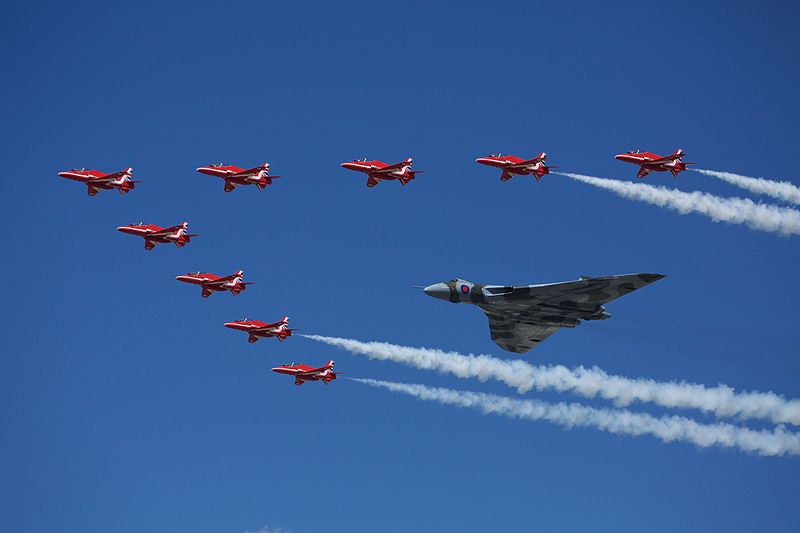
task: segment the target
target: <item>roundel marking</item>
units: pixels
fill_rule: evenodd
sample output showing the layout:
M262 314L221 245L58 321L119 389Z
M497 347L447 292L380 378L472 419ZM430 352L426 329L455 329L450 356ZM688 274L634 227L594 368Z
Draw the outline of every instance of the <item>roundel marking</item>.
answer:
M470 293L469 292L470 290L468 286L462 284L460 288L461 292L464 294Z

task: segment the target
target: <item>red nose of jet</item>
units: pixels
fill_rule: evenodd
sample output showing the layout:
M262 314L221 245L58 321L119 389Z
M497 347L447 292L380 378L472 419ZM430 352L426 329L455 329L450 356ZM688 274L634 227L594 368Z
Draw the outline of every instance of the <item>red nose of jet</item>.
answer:
M138 232L137 228L136 228L132 226L121 226L117 228L117 232L118 231L129 234L137 234Z

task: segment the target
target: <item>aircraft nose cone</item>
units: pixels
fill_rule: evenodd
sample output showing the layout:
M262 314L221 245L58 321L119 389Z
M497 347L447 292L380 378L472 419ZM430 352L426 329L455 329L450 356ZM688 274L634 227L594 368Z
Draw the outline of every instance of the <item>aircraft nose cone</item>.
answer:
M429 296L440 299L449 300L450 296L450 290L448 286L444 283L438 283L427 286L422 291Z

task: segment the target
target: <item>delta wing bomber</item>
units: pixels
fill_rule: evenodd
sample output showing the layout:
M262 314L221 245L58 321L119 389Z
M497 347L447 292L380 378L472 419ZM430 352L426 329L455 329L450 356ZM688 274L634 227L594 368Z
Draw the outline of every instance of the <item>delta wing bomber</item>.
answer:
M561 328L567 327L574 328L584 320L603 320L611 317L603 306L613 300L663 278L661 274L640 273L602 277L583 277L575 281L523 286L482 285L459 279L433 284L423 289L427 295L454 303L469 303L477 306L488 316L491 339L505 350L516 353L525 353Z

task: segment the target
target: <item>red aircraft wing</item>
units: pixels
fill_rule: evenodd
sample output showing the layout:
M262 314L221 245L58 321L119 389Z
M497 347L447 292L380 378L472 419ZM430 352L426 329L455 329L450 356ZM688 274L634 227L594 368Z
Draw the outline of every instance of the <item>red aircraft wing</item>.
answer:
M545 161L545 157L538 157L531 159L509 165L507 166L510 167L524 167Z
M651 164L666 163L671 162L684 156L685 154L680 148L672 154L668 156L662 157L652 160L647 162Z
M246 177L254 175L266 169L261 166L239 171L228 175L228 177Z
M94 181L99 180L106 181L110 181L124 177L130 177L133 169L131 168L124 169L125 170L105 175L101 177L93 177L92 180Z
M157 230L148 234L142 236L146 237L161 237L169 235L181 228L181 226L174 226L167 228L162 228L161 230Z
M234 173L228 175L227 177L239 178L243 178L255 175L263 171L269 172L269 165L265 164L260 166L244 170L240 170ZM267 176L271 179L274 178L278 178L281 176Z
M239 276L238 272L230 275L207 281L205 284L208 285L222 284L226 282L232 281L235 277Z
M412 159L407 157L404 161L390 165L388 165L385 167L371 171L371 173L389 173L403 168L412 164Z

